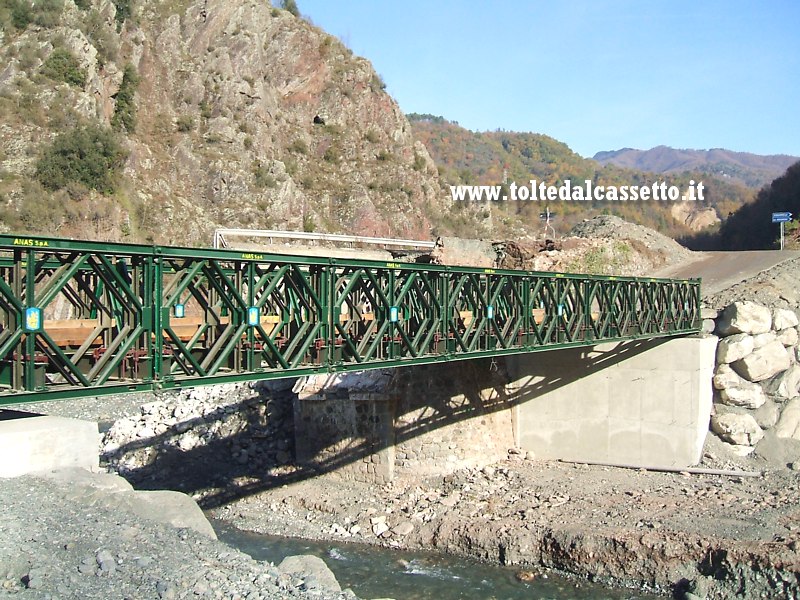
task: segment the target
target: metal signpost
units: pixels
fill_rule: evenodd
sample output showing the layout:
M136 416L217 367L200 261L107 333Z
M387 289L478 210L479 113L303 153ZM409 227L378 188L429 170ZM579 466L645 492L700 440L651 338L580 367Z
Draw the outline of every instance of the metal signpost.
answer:
M780 249L784 251L784 223L792 220L792 212L772 212L772 223L780 223Z
M547 238L547 233L548 227L552 232L554 240L557 234L556 233L554 228L551 223L555 220L556 213L550 211L549 207L546 207L546 211L544 213L540 213L539 217L544 223L544 237Z

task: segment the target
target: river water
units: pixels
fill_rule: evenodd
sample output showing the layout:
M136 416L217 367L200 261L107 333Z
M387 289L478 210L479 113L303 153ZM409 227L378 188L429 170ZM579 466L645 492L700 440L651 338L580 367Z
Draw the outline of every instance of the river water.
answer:
M430 553L399 551L351 543L318 542L251 533L238 530L222 522L211 521L220 540L248 554L257 560L279 563L288 555L311 554L322 558L333 572L343 589L350 588L361 598L391 598L395 600L568 600L656 600L657 596L623 590L610 589L595 584L574 581L551 574L539 574L530 584L517 581L517 569L490 565L471 560Z

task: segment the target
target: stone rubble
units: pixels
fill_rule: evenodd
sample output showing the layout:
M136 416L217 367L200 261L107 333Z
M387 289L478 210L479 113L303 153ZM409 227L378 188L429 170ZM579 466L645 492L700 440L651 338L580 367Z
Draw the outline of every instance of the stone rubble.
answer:
M343 591L323 561L314 557L288 557L279 565L254 560L245 554L193 529L176 527L137 515L115 501L113 489L104 490L106 497L94 495L92 500L75 501L75 483L68 478L46 478L27 475L15 478L0 478L0 494L4 498L0 508L0 596L42 599L77 598L90 600L112 598L150 599L219 598L245 600L274 600L292 598L327 600L358 600L350 589ZM87 482L77 481L79 488Z
M717 348L715 373L713 378L714 406L710 430L724 441L735 446L731 451L741 456L751 453L753 449L765 436L765 431L772 429L778 438L800 440L800 407L795 399L800 396L800 354L798 324L800 320L795 310L781 307L770 307L748 300L740 300L731 303L719 312L704 307L702 317L713 317L715 321L714 331L720 337Z
M187 489L193 489L198 500L225 487L229 482L224 476L215 482L213 474L226 471L229 461L241 465L243 472L278 475L287 475L294 471L293 460L294 437L290 385L293 380L202 387L164 395L164 399L143 404L138 415L117 420L103 437L101 444L101 458L113 469L135 484L156 479L160 481L181 480ZM191 473L183 458L193 453L205 453L212 447L215 451L206 458L207 470ZM199 482L204 476L212 479ZM224 468L214 469L214 463ZM242 484L248 478L243 473Z

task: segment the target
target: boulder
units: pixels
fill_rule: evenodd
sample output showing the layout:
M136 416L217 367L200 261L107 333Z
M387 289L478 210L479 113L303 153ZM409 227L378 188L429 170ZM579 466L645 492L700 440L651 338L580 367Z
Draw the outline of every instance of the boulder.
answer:
M740 445L723 442L725 449L736 456L741 457L746 457L753 453L755 449L754 447L745 445Z
M749 381L756 382L765 380L789 368L791 364L790 355L779 341L775 340L762 347L755 350L750 354L741 359L731 363L731 367L740 375Z
M759 384L750 382L740 378L738 385L727 387L721 390L719 395L722 403L733 406L737 406L750 409L756 409L762 406L766 402L767 398L762 388Z
M800 440L800 397L797 397L788 402L781 414L780 418L775 428L775 433L777 437L791 439Z
M337 592L341 592L341 587L333 573L322 559L316 556L310 555L298 555L285 558L278 566L278 570L282 572L305 580L305 585L306 589L317 589L322 591Z
M758 425L763 429L767 430L773 428L778 422L780 415L780 411L778 405L771 399L767 398L764 403L756 410L752 414Z
M772 324L772 315L768 308L751 301L735 302L724 309L717 320L717 332L722 336L727 336L739 333L759 334L770 331Z
M747 446L753 446L757 444L764 435L762 430L752 416L748 414L742 414L729 413L720 415L714 415L711 420L711 428L722 440L733 444Z
M776 376L767 383L766 388L766 392L781 399L790 399L800 395L800 365L794 364L789 368Z
M755 347L755 342L753 336L741 333L743 334L735 334L720 340L717 347L716 358L716 362L728 364L743 358L752 352Z
M718 310L713 308L707 307L701 307L700 311L700 315L701 319L706 320L714 320L718 318L719 312Z
M712 319L703 319L701 325L701 333L706 334L713 334L716 328L716 322Z
M774 332L770 331L765 333L755 335L753 338L754 349L760 348L776 340L777 340L777 336Z
M712 382L715 389L720 390L738 386L744 380L727 364L720 364L715 371Z
M774 308L772 314L773 324L773 328L777 331L783 330L788 328L792 328L797 326L799 322L797 315L794 311L788 309Z
M788 328L781 330L777 335L777 339L786 347L790 347L798 345L798 334L797 329L793 328Z

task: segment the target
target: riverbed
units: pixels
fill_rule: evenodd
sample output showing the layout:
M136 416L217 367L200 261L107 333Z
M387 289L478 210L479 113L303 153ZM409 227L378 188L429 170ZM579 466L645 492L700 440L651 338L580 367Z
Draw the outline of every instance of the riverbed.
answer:
M334 543L314 541L241 531L224 522L212 521L219 539L259 560L277 564L287 556L302 554L311 554L323 559L332 571L343 588L350 588L361 598L392 598L396 600L450 600L481 599L528 600L541 599L564 600L655 600L656 596L624 590L609 589L599 585L567 578L551 572L524 570L491 565L472 560L425 552L409 552L351 543ZM519 581L529 577L531 581Z

